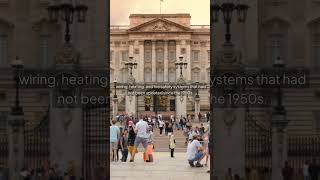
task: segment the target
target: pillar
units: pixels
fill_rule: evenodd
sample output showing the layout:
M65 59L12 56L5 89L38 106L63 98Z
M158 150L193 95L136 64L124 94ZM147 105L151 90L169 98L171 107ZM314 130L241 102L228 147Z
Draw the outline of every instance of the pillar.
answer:
M139 77L138 81L143 82L144 82L144 41L139 41L139 62L138 67Z
M152 82L156 82L156 41L153 40L152 43Z
M186 102L187 100L186 96L176 96L176 116L179 117L182 115L183 117L187 117L187 109L186 106L187 108L186 104L187 106Z
M117 118L116 117L118 113L118 98L113 98L113 118Z
M198 116L200 112L200 97L199 99L195 99L195 122L199 122L199 116Z
M168 41L164 41L164 82L168 82L169 81L168 76L168 62L169 64L168 57Z
M7 129L8 139L8 158L9 178L11 180L19 180L21 179L20 172L21 170L24 166L24 122L23 113L21 114L12 114L8 116L8 125L9 125Z
M181 46L180 45L181 41L177 40L176 43L176 61L179 61L179 57L181 54ZM176 81L180 76L180 71L181 70L177 69L176 74Z
M130 115L135 115L136 113L136 96L130 95L131 96L126 95L126 103L125 101L126 105L125 103L126 107L126 112Z
M186 40L186 56L184 57L184 61L186 61L188 63L187 68L188 69L184 69L186 72L184 74L186 81L191 81L191 40Z

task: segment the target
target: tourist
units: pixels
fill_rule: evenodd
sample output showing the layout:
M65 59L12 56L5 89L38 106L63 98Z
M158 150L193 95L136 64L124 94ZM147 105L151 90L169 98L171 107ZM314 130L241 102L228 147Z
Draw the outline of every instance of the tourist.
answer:
M310 180L309 169L309 163L310 165L309 160L307 160L303 165L303 172L304 180Z
M120 129L120 133L118 134L120 134L118 140L118 147L116 151L116 161L120 160L119 159L119 151L121 151L121 149L120 140L123 133L123 128L122 127L118 128Z
M182 116L179 120L179 123L181 130L184 130L184 124Z
M169 122L167 129L167 134L171 133L172 135L173 131L173 123L171 122Z
M122 155L121 161L124 162L128 161L127 160L128 152L128 131L125 129L123 132L123 134L120 140L120 143Z
M176 144L176 142L175 137L173 133L170 133L169 136L169 148L171 152L171 158L174 158L174 151Z
M153 155L154 141L154 137L153 133L152 128L150 125L147 132L148 140L147 155L146 163L147 162L153 162Z
M313 159L311 164L309 166L309 173L311 180L318 180L319 168L319 166L317 164L316 159Z
M146 153L148 142L147 130L148 128L149 127L147 122L143 121L143 120L141 117L138 123L137 123L135 128L136 134L136 136L134 144L135 149L137 149L140 144L142 144L144 149L145 154ZM130 162L134 162L134 158L136 153L136 151L133 151L131 160L130 161Z
M120 136L120 131L119 127L116 126L116 122L118 122L114 119L112 119L112 126L110 128L110 149L111 147L110 154L110 159L112 159L112 161L115 161L116 152L118 148L118 144Z
M199 141L199 136L195 135L194 134L192 142L189 143L187 149L187 159L191 167L202 167L204 166L200 163L204 156L203 148ZM194 165L194 162L196 162L196 165Z
M201 125L199 129L200 136L203 136L205 133L205 128L202 122Z
M160 118L159 120L159 124L160 136L162 136L163 128L165 124Z
M293 174L293 168L291 167L290 166L288 162L289 161L286 161L284 167L282 168L282 172L283 180L292 180Z
M167 136L168 135L169 121L165 121L165 135Z
M130 154L130 161L131 161L133 156L133 152L137 151L136 150L134 146L135 138L136 138L136 134L134 130L134 123L131 121L129 121L128 124L129 129L128 136L128 151Z

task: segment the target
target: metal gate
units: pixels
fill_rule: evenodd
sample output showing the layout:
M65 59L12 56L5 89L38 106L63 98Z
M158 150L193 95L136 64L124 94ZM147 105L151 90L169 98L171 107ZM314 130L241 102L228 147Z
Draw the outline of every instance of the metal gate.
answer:
M41 119L40 121L34 121L26 120L24 128L24 149L25 167L35 169L43 168L47 166L49 166L49 151L50 145L49 118L49 107L47 111L45 114Z
M109 174L109 168L108 164L109 150L108 138L109 124L108 118L109 118L106 104L100 104L96 105L87 105L83 107L83 164L82 175L85 180L90 180L94 179L98 180L107 179L107 175Z
M249 109L248 108L246 114L245 127L245 158L246 162L245 162L247 170L253 169L260 170L264 171L271 168L272 152L272 139L270 126L266 128L258 124L256 120L251 116Z

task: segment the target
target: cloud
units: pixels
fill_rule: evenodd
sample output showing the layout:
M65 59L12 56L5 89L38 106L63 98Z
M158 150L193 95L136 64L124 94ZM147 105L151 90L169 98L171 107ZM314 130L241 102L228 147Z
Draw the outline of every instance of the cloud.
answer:
M111 0L110 3L111 14L110 15L111 25L125 25L129 24L129 15L134 13L155 14L160 14L160 0ZM191 13L191 24L200 25L210 25L210 0L165 0L162 4L161 9L163 14L168 13Z

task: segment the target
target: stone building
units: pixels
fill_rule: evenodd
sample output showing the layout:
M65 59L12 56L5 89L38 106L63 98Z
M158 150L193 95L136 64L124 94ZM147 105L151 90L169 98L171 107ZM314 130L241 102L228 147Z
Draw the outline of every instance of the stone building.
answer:
M116 79L119 85L118 97L118 101L119 112L125 112L133 114L151 114L156 113L181 115L194 114L195 103L194 100L195 92L187 96L148 96L136 95L128 96L125 84L130 78L130 72L124 64L130 60L130 56L137 64L137 68L133 70L132 75L137 85L143 85L156 84L160 86L176 83L180 75L180 68L176 69L175 62L179 61L179 57L183 56L183 61L187 63L187 67L182 69L182 74L186 83L191 84L198 82L204 87L209 84L210 30L210 26L206 25L194 25L190 24L191 14L131 14L129 18L130 24L126 26L121 26L112 24L110 28L110 47L111 61L110 68L111 83ZM202 88L199 90L200 100L200 111L205 112L209 111L209 88ZM156 87L144 91L158 91ZM110 95L113 96L114 88ZM138 91L142 88L137 88Z

